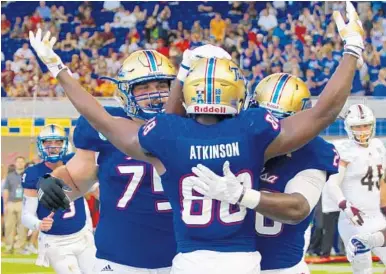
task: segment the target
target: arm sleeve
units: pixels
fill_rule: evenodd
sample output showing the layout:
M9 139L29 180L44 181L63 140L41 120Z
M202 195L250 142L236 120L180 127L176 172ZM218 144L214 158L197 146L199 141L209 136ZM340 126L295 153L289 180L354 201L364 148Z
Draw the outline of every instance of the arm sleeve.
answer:
M308 169L300 172L293 178L288 182L285 188L285 193L290 194L294 193L298 193L305 197L309 204L310 208L310 212L312 211L318 202L327 178L327 172L322 170L312 169Z
M32 230L38 230L41 222L37 217L36 210L37 212L38 204L38 198L36 197L32 197L26 196L24 195L23 199L23 203L21 219L22 224L26 227Z
M342 201L346 199L343 194L341 187L346 171L346 167L340 165L339 167L339 171L338 173L331 176L327 182L326 187L327 187L327 191L329 195L334 201L337 205Z

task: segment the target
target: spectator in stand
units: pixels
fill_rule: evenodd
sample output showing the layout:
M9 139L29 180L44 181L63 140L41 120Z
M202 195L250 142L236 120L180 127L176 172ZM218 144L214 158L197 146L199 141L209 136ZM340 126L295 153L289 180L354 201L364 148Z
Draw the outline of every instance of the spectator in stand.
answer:
M26 247L27 230L21 223L22 200L23 198L23 189L21 185L22 175L24 172L25 165L25 161L24 157L18 156L15 161L15 171L8 174L5 181L3 193L4 202L5 222L5 233L6 247L5 254L11 254L14 252L14 248L18 253L22 254L26 254L25 245ZM15 243L15 239L16 231L18 236Z
M116 40L114 33L111 32L111 27L109 23L105 23L104 26L104 31L100 33L100 36L103 42L103 46L105 46L115 42Z
M60 44L60 49L63 51L71 51L77 48L77 42L76 40L72 38L72 36L70 32L69 31L66 35L65 40L61 41Z
M77 48L82 49L86 49L90 48L88 46L89 36L89 32L86 32L82 33L81 37L79 37L77 45Z
M104 41L99 32L96 31L90 38L86 44L86 47L90 48L94 48L95 47L97 49L101 48L103 45Z
M162 39L158 39L157 42L157 46L156 50L167 57L169 57L169 47L165 45L165 41Z
M103 7L102 11L109 11L113 12L118 11L121 6L121 5L120 1L104 1Z
M382 40L383 41L381 50L379 52L380 62L382 67L386 67L386 37L383 37Z
M90 9L86 9L84 12L84 19L82 20L81 21L82 26L85 27L95 27L95 22L93 18L91 16L91 11ZM78 13L78 17L79 19L79 15Z
M363 96L365 95L364 82L362 79L359 65L357 65L357 68L354 77L352 87L351 96Z
M46 19L51 19L51 11L49 7L47 7L45 1L40 1L39 7L37 7L36 11L37 11L41 18Z
M73 39L77 40L80 39L81 35L82 37L82 30L81 25L80 27L79 25L75 27L75 29L74 33L71 34L72 38Z
M370 85L374 85L372 84L377 81L381 68L379 54L375 54L377 55L373 55L371 60L367 63L369 79Z
M191 29L191 33L194 34L198 34L200 37L203 31L203 28L201 27L200 22L201 21L197 20L196 21L195 20Z
M198 6L198 12L203 13L207 13L208 15L213 12L213 7L210 2L206 1L203 2L203 3Z
M108 67L107 72L107 73L112 75L116 75L121 66L121 62L118 59L118 54L114 52L114 53L111 54L111 57L106 59L107 67Z
M7 90L9 86L12 85L14 77L15 77L15 73L11 68L12 62L8 60L8 61L5 62L5 67L2 71L1 75L1 79L2 83Z
M51 20L60 25L60 24L68 22L68 16L65 15L64 8L65 7L61 6L58 8L54 4L51 8L51 12L52 18Z
M145 9L142 11L141 11L139 6L137 4L134 8L133 12L131 13L135 15L137 22L141 22L145 20L147 13L147 9Z
M248 87L251 92L254 92L255 88L261 80L263 80L265 77L266 76L261 65L259 64L258 64L254 66L253 65L252 72L248 78Z
M51 77L50 73L47 73L43 74L40 80L38 85L33 88L36 89L37 95L40 97L54 97L55 94L52 86L50 81L50 77ZM35 90L34 91L35 93Z
M379 74L378 79L374 84L373 96L381 96L385 97L386 95L386 68L384 68L380 70Z
M232 2L232 6L229 12L229 14L238 15L242 15L243 11L242 9L241 2Z
M114 22L110 25L114 28L122 27L123 28L134 28L136 25L137 19L135 15L136 14L131 13L122 6L121 6L115 14L114 17Z
M210 21L210 35L214 37L216 41L223 41L225 37L226 26L225 22L222 18L220 13L216 13L215 17Z
M272 14L269 14L268 10L266 9L264 9L261 13L260 17L258 21L258 27L259 25L262 29L263 30L268 32L272 31L276 26L277 28L278 22L276 16Z
M11 24L9 20L7 19L5 14L2 14L1 17L1 35L3 35L8 34L11 28Z
M21 17L16 17L15 24L14 22L13 28L10 34L10 38L15 39L22 39L24 36L22 25Z
M256 18L257 16L257 11L255 7L255 2L248 2L248 7L246 11L249 14L250 18Z

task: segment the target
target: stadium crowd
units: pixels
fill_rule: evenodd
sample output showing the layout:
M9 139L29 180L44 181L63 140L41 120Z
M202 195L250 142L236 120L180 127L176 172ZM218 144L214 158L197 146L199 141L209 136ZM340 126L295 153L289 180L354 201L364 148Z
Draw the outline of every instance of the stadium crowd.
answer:
M98 79L101 75L114 77L124 59L132 52L139 49L154 49L171 58L178 68L184 50L209 43L221 46L231 53L234 61L242 67L252 88L268 74L278 72L287 72L298 76L305 80L313 95L318 96L335 69L342 54L342 46L334 23L331 19L332 9L344 11L344 3L336 2L225 2L126 2L115 1L95 2L33 2L23 3L10 1L2 4L3 8L1 26L2 30L2 97L30 97L35 91L38 97L60 97L65 96L63 89L57 82L37 60L28 43L28 32L39 27L45 31L49 31L57 38L56 51L87 90L95 96L112 96L115 90L115 84ZM366 32L366 47L363 58L365 65L357 69L352 90L352 95L386 96L386 2L358 2L358 11Z

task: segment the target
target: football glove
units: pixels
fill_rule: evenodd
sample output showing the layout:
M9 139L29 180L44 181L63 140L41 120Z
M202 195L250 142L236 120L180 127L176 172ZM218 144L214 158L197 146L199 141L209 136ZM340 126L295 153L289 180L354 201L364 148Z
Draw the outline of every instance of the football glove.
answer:
M350 1L346 1L346 14L349 21L346 25L339 11L333 11L333 17L336 23L339 34L344 43L344 54L349 54L354 56L358 59L361 64L363 64L362 53L364 49L364 42L363 38L364 36L364 32L362 24L356 11L354 7Z
M192 65L194 61L196 61L201 58L208 58L213 57L231 60L231 56L225 50L220 47L215 46L211 45L208 45L210 44L198 47L193 50L188 50L190 49L185 50L183 54L183 59L178 72L177 77L181 82L184 82Z
M339 207L346 215L349 220L356 226L362 226L364 222L362 216L365 214L346 200L344 200L339 203Z
M64 210L69 208L71 202L69 198L64 191L70 191L70 188L64 184L64 183L61 179L53 177L48 173L39 179L38 184L38 199L41 204L45 207L51 211L55 211L59 209L63 209Z
M54 77L56 78L60 71L64 69L68 69L63 63L59 56L53 51L53 47L56 42L56 37L50 37L51 33L48 31L44 36L42 40L42 30L39 28L36 33L36 36L31 30L29 33L29 37L30 43L32 47L36 52L38 56L41 60L47 67Z

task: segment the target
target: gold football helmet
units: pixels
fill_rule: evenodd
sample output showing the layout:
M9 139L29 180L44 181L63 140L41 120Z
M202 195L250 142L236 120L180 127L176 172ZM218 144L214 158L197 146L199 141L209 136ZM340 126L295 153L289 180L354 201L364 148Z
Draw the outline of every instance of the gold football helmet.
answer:
M66 133L63 128L55 124L51 124L44 127L39 134L37 138L37 144L39 155L44 161L50 162L54 163L62 160L63 156L67 154L68 146L68 138Z
M297 112L311 107L310 92L307 86L300 78L284 73L277 73L265 77L256 87L254 91L254 96L259 106L268 110L277 118L285 118Z
M226 59L208 58L202 58L195 62L191 68L184 83L183 91L186 111L189 114L205 114L228 115L238 114L243 106L246 95L246 87L244 77L240 70L234 62Z
M169 91L164 91L150 92L145 95L135 96L133 93L133 89L135 85L153 81L160 81L164 80L171 81L175 79L176 75L175 68L168 58L154 50L138 50L140 51L133 52L124 62L119 71L116 79L105 77L102 78L111 80L118 85L117 96L120 102L128 114L130 116L146 120L151 118L156 114L163 111L163 106L169 96ZM145 101L147 106L143 106Z

